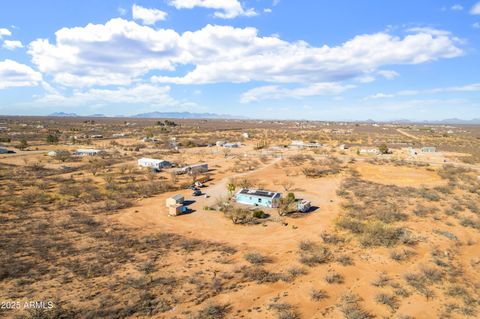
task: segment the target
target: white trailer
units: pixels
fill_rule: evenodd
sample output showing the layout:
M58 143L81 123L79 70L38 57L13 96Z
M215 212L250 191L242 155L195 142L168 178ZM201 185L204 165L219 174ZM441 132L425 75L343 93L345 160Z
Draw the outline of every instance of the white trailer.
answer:
M155 159L149 158L142 158L138 160L138 166L143 167L154 168L159 169L169 167L173 166L172 165L172 163L168 161L164 160Z

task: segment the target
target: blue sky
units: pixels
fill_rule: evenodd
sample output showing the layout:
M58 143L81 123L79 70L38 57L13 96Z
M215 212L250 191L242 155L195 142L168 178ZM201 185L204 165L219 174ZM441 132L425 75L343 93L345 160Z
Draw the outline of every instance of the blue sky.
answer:
M221 0L171 0L67 1L55 0L33 1L18 0L2 3L0 13L0 115L43 115L58 111L87 114L126 115L156 111L185 111L240 115L255 118L335 120L392 119L433 120L457 117L465 119L480 118L480 1L393 1L367 0L363 1Z

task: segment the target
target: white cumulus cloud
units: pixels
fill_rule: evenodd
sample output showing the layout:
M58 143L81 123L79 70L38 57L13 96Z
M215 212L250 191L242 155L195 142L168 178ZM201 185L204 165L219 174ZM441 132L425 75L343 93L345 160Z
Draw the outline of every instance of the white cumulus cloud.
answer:
M451 10L454 11L461 11L465 8L463 6L459 4L454 4L456 5L451 6Z
M181 84L260 81L293 83L306 82L313 83L338 81L361 76L375 71L382 66L398 64L419 64L445 58L457 57L463 53L454 37L443 31L433 32L429 30L413 31L403 38L385 33L381 33L360 35L338 46L332 47L325 45L321 47L314 47L303 41L288 42L275 37L259 37L255 28L237 28L222 26L208 26L200 30L184 34L181 40L190 58L183 62L196 65L192 71L181 77L155 76L152 81Z
M150 9L134 4L133 3L132 10L132 18L135 20L139 20L143 22L143 24L148 25L154 25L156 22L165 20L167 16L167 13L161 10L155 9Z
M1 39L5 36L10 36L11 34L11 33L8 29L4 28L0 28L0 39Z
M476 15L480 15L480 2L477 2L472 8L470 12L471 14Z
M196 7L200 7L205 8L216 10L214 13L214 16L219 18L228 19L234 18L238 16L253 16L258 14L252 9L244 9L241 3L237 0L172 0L168 3L178 9L192 9Z
M56 43L52 44L46 39L39 39L32 42L29 46L29 53L32 57L32 62L37 65L40 71L52 75L55 82L68 86L119 85L128 85L135 79L152 70L174 70L173 58L179 55L178 48L179 35L174 30L156 30L147 26L141 26L134 22L119 18L111 20L105 24L89 24L85 27L63 28L56 32Z
M30 67L12 60L7 59L0 62L0 89L3 89L13 87L21 87L36 86L42 83L42 75L38 72L35 71Z
M399 75L396 71L390 70L381 70L376 73L378 74L386 79L391 80L392 80L399 76Z
M403 38L384 32L360 35L337 46L313 46L303 41L289 42L281 39L277 36L259 36L257 28L237 28L229 26L208 25L198 31L188 31L180 34L170 29L158 29L117 18L109 21L105 24L90 24L84 27L64 28L56 32L54 44L46 39L37 39L30 44L28 52L32 57L32 61L40 71L52 76L54 82L67 86L128 85L153 71L157 74L150 79L155 83L198 84L226 82L237 83L253 81L261 81L273 83L314 83L335 82L368 76L387 66L406 64L416 64L460 56L463 52L459 45L460 41L448 32L431 29L410 30ZM179 66L189 66L187 73L178 71Z
M22 45L21 41L13 40L5 40L3 44L3 47L9 50L14 50L18 48L23 48L23 43Z

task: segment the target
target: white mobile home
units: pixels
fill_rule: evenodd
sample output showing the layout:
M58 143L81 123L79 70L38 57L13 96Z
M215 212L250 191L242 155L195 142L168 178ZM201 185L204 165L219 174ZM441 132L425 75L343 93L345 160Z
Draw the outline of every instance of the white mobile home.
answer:
M306 143L300 140L293 140L291 143L290 147L302 149L305 148L318 148L322 147L322 144L314 142L312 142Z
M138 160L138 166L142 167L155 168L159 169L169 167L173 166L172 165L172 163L168 161L164 160L155 159L149 158L142 158Z
M199 173L203 173L208 171L208 164L204 163L200 163L202 164L197 164L191 165L181 168L176 171L177 174L186 174L186 173L190 174Z
M101 155L105 153L105 151L96 149L78 149L75 151L75 155L80 156L94 156Z

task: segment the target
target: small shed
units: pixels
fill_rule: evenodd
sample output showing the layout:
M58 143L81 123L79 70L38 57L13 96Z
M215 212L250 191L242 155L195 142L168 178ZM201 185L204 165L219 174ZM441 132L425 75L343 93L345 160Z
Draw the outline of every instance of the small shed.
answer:
M186 207L180 204L176 204L168 207L169 210L168 215L171 216L176 216L180 215L184 212L186 211Z
M184 196L180 194L178 194L166 199L166 206L169 207L177 205L183 205L184 201Z

